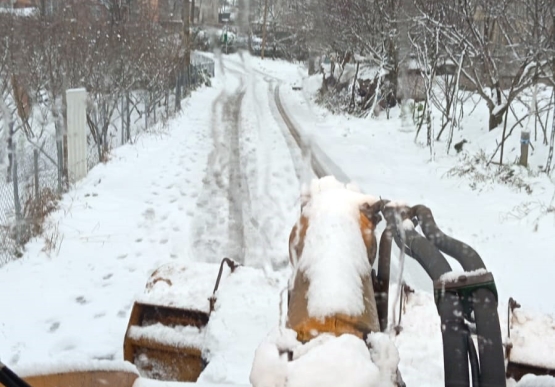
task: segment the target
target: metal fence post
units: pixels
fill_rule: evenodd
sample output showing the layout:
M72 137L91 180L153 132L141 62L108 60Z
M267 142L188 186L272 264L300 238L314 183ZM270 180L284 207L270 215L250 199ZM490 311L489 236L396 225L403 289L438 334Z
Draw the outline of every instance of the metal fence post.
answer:
M16 146L15 141L12 145L12 152L13 162L12 169L14 202L15 216L15 237L17 245L20 245L22 239L21 236L21 229L23 218L21 205L19 193L18 178L18 171L17 164L18 166L17 157Z

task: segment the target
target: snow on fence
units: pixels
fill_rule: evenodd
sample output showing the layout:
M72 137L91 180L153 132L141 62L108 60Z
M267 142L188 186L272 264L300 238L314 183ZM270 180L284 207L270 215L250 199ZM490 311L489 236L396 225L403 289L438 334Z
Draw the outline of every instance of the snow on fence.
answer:
M9 262L23 255L23 246L31 237L42 234L44 218L55 208L55 203L67 188L66 177L70 177L71 183L85 176L87 172L100 162L102 151L99 142L103 141L98 134L91 133L91 128L89 124L85 127L86 138L71 136L72 117L71 104L68 99L68 130L71 134L67 138L67 165L60 165L59 159L63 162L64 147L62 141L56 141L56 136L53 129L37 138L27 138L21 135L15 137L10 149L7 170L0 172L0 267ZM156 104L150 105L130 102L129 94L136 96L139 101L142 91L138 90L121 97L121 108L113 118L110 126L117 129L107 137L111 142L109 147L113 148L122 145L132 140L129 127L136 133L148 129L149 120L156 122ZM208 79L214 76L214 62L211 58L193 53L191 57L191 65L181 81L179 86L186 90L205 84ZM48 235L44 235L45 247L51 242ZM155 110L153 116L148 109L153 106ZM141 117L148 121L142 124ZM83 116L78 118L82 125ZM78 165L76 170L71 164ZM90 105L86 111L90 114Z

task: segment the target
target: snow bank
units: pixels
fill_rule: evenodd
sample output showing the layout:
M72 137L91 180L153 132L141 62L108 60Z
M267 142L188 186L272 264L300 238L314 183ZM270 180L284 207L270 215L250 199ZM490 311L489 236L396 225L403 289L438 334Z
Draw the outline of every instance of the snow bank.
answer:
M374 332L368 336L367 340L370 350L370 354L373 361L377 366L380 371L380 386L396 385L397 377L397 368L400 361L399 353L394 343L392 342L387 334L379 332Z
M364 203L374 204L377 200L374 196L362 194L356 186L343 184L330 175L321 179L314 179L311 184L310 193L310 200L303 209L303 215L309 219L309 226L305 237L302 257L298 262L297 271L305 275L310 284L307 293L309 316L320 318L339 313L355 316L363 313L365 309L363 294L363 278L368 276L371 270L364 241L360 229L359 220L360 216L359 207Z
M288 364L288 379L287 387L333 387L342 386L359 387L382 386L378 367L372 362L369 351L363 341L352 335L346 334L336 338L330 335L322 335L313 340L313 347L304 354Z
M55 360L56 361L42 363L28 364L24 366L18 366L12 367L14 372L20 377L25 378L25 377L45 375L60 373L80 372L91 371L124 371L139 374L137 368L131 363L126 361L96 360L74 362L62 362L59 360Z
M295 332L289 329L272 332L264 342L257 349L250 376L250 382L255 387L307 387L316 386L320 387L355 386L367 387L376 386L393 386L399 357L394 345L384 333L373 334L369 336L370 351L365 343L354 335L346 334L337 337L327 334L323 334L303 345L294 339ZM287 351L291 352L291 361L288 361Z
M145 293L137 298L138 302L154 304L200 311L209 313L209 299L212 295L219 268L219 264L199 263L189 266L173 263L169 263L158 268L149 279L147 283Z
M137 340L144 339L157 342L166 345L182 348L196 348L200 350L202 349L204 336L204 330L191 326L181 326L169 327L159 323L148 326L134 326L130 327L129 336L133 339Z

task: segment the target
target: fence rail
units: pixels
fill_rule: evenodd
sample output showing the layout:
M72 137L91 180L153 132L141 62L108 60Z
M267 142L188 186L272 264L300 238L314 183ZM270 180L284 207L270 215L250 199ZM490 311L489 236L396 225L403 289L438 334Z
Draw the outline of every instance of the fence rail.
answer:
M68 190L67 177L67 164L60 167L60 162L65 163L67 152L62 145L62 141L56 141L55 131L51 129L50 134L45 134L39 139L18 136L9 150L9 166L0 176L6 176L0 179L0 267L9 262L23 255L25 243L33 237L42 233L43 222L45 218L55 207L56 202L64 191ZM113 127L117 128L116 133L112 133L114 139L121 139L118 144L111 144L112 149L131 140L130 136L125 134L126 127L136 134L143 130L147 130L150 124L156 124L158 116L163 114L156 109L169 109L167 105L172 105L169 98L165 102L166 106L158 107L154 104L154 114L148 110L149 106L134 102L130 102L131 98L126 98L128 105L123 104L113 119ZM193 53L190 66L185 72L186 76L175 84L175 88L179 87L186 92L174 95L187 96L187 91L207 83L208 79L214 76L214 61L207 57ZM98 139L87 129L87 170L91 169L102 160ZM130 92L140 100L141 91ZM8 118L0 116L0 122ZM67 141L67 146L71 146L71 142ZM171 93L173 89L166 92Z

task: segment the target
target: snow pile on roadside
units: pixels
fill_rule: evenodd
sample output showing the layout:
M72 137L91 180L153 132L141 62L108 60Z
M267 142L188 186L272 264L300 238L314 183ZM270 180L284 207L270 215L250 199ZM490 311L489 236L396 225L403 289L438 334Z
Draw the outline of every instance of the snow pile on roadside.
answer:
M310 220L304 241L303 256L298 262L297 271L304 274L310 283L307 294L309 315L315 317L324 317L338 313L344 313L348 315L357 315L363 313L365 309L362 279L370 273L371 268L368 260L366 248L361 234L359 221L360 217L359 206L365 203L373 204L376 200L373 196L362 194L355 186L341 184L332 175L312 182L310 193L310 200L303 209L303 215Z
M279 332L274 331L268 337L257 349L250 376L250 382L255 387L324 387L351 386L355 387L392 386L395 379L397 365L399 357L394 345L385 334L377 333L370 335L369 340L372 347L370 351L363 341L353 335L345 334L338 337L327 334L323 334L303 345L294 339L296 333L289 329L284 329ZM291 354L292 359L288 362L287 355L288 350Z

